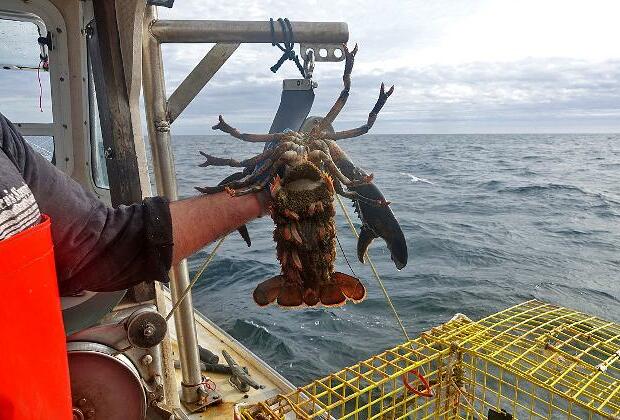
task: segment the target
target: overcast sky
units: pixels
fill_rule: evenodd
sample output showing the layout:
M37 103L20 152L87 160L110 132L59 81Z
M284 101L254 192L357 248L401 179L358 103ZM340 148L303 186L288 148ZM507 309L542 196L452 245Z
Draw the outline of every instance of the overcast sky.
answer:
M350 44L358 43L360 48L355 64L351 97L338 122L341 128L360 125L375 102L381 81L396 85L396 90L374 128L376 133L572 131L618 131L620 127L620 26L617 21L620 11L620 1L502 1L498 0L418 1L335 0L325 1L237 1L233 7L222 2L177 0L173 9L160 11L161 18L254 19L285 16L292 20L345 21L349 24ZM281 77L296 77L295 66L288 62L276 76L268 70L279 56L279 51L269 45L243 45L178 124L177 131L200 132L221 112L230 116L229 120L248 129L266 128L277 106ZM342 63L317 64L315 77L319 83L313 114L322 115L340 92ZM201 57L196 46L166 47L168 87L173 88Z
M339 129L357 126L364 122L376 99L380 83L395 84L395 91L372 130L377 133L532 132L620 132L620 1L485 0L451 1L344 0L316 1L283 0L222 2L198 0L176 0L173 10L160 9L160 17L168 19L235 19L258 20L288 16L290 20L345 21L349 24L350 44L359 43L353 76L351 97L336 124ZM274 46L248 44L241 47L172 127L175 134L211 134L210 127L221 112L233 124L246 131L266 131L279 102L282 78L298 76L295 65L288 61L275 76L269 69L282 54ZM210 45L164 45L164 56L167 88L170 93L201 58ZM313 114L322 116L340 93L343 63L317 63L314 77L319 83ZM18 102L20 98L15 87L12 97Z

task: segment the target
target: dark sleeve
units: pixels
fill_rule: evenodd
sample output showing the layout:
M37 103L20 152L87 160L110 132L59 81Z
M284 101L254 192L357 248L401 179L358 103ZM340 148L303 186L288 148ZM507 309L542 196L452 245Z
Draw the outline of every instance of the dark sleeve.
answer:
M147 198L142 203L111 209L34 151L6 118L0 113L0 147L18 169L34 195L41 212L50 216L52 223L52 234L55 250L56 266L61 294L68 294L79 290L108 291L125 289L146 280L167 281L172 258L172 228L168 201L161 197Z

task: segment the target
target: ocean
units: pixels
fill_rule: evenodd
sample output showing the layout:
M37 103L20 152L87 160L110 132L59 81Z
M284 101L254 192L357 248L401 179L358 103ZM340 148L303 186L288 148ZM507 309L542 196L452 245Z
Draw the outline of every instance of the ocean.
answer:
M382 240L372 243L370 252L410 336L415 336L462 313L475 320L529 299L541 299L620 323L620 134L494 134L470 135L369 135L340 142L354 162L375 175L374 181L390 202L406 236L410 260L403 270L397 271ZM279 273L272 233L274 224L267 216L248 225L253 244L249 249L237 233L230 234L193 291L194 306L298 386L402 342L404 338L368 266L357 262L354 239L340 210L337 216L338 237L357 276L367 285L368 297L363 303L336 308L285 310L275 306L260 308L252 301L252 291L259 282ZM222 157L246 158L260 152L260 145L247 143L225 136L173 136L180 194L185 197L196 194L193 186L214 185L233 169L197 167L203 160L198 150ZM192 272L203 261L212 247L208 247L190 259ZM350 274L349 268L339 251L336 269ZM360 225L347 200L350 216Z

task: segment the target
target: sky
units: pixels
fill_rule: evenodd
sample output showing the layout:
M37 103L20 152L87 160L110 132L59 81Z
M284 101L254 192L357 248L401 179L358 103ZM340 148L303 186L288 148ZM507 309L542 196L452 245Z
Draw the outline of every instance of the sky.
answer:
M381 113L373 129L374 133L487 133L534 132L618 132L620 128L620 28L616 21L620 13L620 3L616 0L559 1L449 0L420 1L372 0L289 1L277 0L221 2L197 0L177 0L171 10L160 8L160 19L221 19L266 20L270 17L287 17L292 21L345 21L349 25L350 46L359 45L352 76L351 96L335 124L338 130L363 125L376 99L381 82L395 85L395 92ZM276 75L269 70L282 53L270 44L244 44L233 56L173 125L174 134L209 134L218 114L224 114L228 121L243 131L265 132L269 126L279 102L282 78L299 77L293 62L286 62ZM212 45L193 44L177 45L165 44L163 48L167 89L169 95ZM342 88L343 62L337 63L317 63L313 78L319 83L312 115L325 115ZM2 71L0 81L5 103L11 102L13 119L31 115L38 85L29 86L28 106L24 105L24 85L9 81Z

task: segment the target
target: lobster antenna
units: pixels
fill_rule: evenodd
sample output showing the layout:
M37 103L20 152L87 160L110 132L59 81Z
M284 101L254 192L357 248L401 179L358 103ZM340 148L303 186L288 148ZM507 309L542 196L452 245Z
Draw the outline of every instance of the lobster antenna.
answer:
M344 258L354 277L358 277L352 267L342 246L339 240L339 238L337 234L336 235L336 239L339 246L342 254Z

